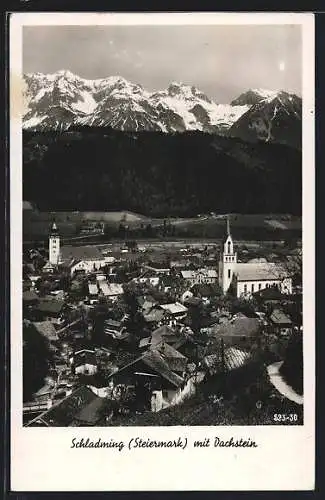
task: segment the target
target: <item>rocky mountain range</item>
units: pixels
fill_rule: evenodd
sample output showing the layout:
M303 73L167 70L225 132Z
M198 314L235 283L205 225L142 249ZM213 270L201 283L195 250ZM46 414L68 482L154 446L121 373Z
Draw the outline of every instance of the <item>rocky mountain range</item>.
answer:
M34 73L24 75L24 99L25 111L23 117L23 128L38 131L56 130L60 131L67 130L72 126L110 127L117 130L128 131L154 131L166 133L197 131L239 137L249 141L278 142L301 148L301 97L282 91L277 92L260 89L250 89L228 104L217 104L196 87L174 82L165 90L150 93L140 85L132 83L120 76L114 76L89 81L65 70L50 74Z

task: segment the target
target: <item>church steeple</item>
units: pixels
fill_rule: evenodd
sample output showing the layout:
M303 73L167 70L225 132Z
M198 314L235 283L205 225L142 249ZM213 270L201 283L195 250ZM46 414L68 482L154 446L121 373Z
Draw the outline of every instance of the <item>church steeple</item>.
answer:
M49 240L49 260L50 264L55 265L55 266L59 264L60 252L60 238L58 229L55 221L53 221L50 229Z
M230 226L230 219L227 215L227 219L226 234L223 243L223 251L221 252L219 264L219 283L222 288L224 293L226 293L233 279L235 269L237 261L237 254L234 250L233 240L231 235Z

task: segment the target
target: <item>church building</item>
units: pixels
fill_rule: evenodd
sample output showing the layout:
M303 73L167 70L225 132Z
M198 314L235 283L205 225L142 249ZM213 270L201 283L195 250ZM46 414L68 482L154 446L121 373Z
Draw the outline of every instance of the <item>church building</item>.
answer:
M292 280L287 271L277 263L263 262L254 262L242 263L237 261L237 252L234 251L234 245L230 230L230 226L229 219L227 219L227 231L219 261L219 284L223 291L223 293L227 293L231 285L233 286L237 297L247 297L260 290L275 286L283 293L292 294Z
M46 272L53 272L56 267L61 266L69 269L71 276L77 271L83 271L87 273L95 271L106 265L106 261L105 258L97 247L91 245L79 246L65 245L61 246L59 232L56 224L54 221L50 229L49 240L49 260L45 265L43 269Z

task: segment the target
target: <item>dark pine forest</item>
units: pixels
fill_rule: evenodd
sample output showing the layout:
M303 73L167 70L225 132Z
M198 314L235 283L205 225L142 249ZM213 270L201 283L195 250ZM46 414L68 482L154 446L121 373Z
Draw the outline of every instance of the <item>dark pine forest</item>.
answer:
M169 135L157 132L128 133L109 129L84 127L62 132L23 132L23 157L24 199L34 202L41 210L130 210L153 216L191 216L212 211L219 213L282 213L301 214L301 197L302 181L301 152L285 145L262 143L252 144L233 138L195 132L189 132Z

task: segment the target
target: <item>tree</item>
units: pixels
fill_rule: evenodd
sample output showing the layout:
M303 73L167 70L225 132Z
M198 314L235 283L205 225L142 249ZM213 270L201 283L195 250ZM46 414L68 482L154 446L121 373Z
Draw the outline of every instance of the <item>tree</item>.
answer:
M293 283L293 285L297 286L301 286L302 284L302 253L299 249L295 254L291 254L287 256L285 260L282 264L284 268L289 275L292 279Z
M126 326L129 332L133 337L135 342L143 336L143 332L145 328L145 321L137 300L137 294L131 288L126 288L124 291L124 300L126 307L126 312L128 316L128 320Z
M302 334L297 332L291 336L285 354L285 359L280 369L280 372L286 380L289 385L297 392L300 394L303 394L303 345Z
M28 401L32 399L33 394L43 386L46 377L50 366L53 360L49 345L47 341L36 329L31 323L24 323L23 330L23 400Z

